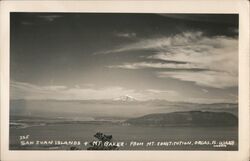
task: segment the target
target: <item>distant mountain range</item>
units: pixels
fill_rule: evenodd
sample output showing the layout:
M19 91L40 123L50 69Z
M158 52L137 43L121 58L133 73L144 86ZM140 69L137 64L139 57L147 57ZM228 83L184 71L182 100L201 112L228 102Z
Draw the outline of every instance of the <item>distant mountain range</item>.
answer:
M234 115L230 113L224 112L214 112L190 111L186 111L184 112L175 112L169 113L151 114L136 118L130 119L128 119L125 123L131 124L134 125L157 126L237 126L238 124L238 118Z
M227 112L235 115L236 117L238 114L238 103L211 103L203 104L199 103L179 102L173 102L165 100L148 100L142 101L135 98L131 96L126 95L114 99L106 100L41 100L26 100L22 99L18 100L10 100L10 115L21 116L53 117L74 118L123 118L133 118L143 116L148 114L157 113L169 113L181 111L199 111L222 112Z

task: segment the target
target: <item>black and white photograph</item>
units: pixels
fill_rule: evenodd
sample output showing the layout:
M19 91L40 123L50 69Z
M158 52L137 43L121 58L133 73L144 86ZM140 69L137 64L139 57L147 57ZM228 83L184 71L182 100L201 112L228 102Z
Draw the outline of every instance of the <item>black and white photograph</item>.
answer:
M101 1L14 1L0 1L0 105L0 134L0 161L32 161L36 160L47 161L140 161L249 161L249 88L249 2L243 1L177 1Z
M10 150L218 150L233 151L238 150L238 14L173 14L133 13L17 13L10 13Z

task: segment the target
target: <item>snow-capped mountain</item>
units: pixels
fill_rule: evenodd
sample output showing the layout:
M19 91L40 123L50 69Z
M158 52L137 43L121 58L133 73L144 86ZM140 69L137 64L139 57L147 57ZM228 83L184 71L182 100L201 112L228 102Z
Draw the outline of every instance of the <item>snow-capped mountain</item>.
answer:
M113 99L115 101L130 102L136 101L138 100L133 97L128 95L124 95L126 96L123 96Z

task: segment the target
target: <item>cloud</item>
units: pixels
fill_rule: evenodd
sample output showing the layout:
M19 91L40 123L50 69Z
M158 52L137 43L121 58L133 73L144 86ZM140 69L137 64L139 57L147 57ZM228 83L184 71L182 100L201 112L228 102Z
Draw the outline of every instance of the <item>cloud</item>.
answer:
M105 54L114 53L120 53L125 51L148 50L152 50L156 51L150 56L146 57L147 61L154 60L160 60L180 62L187 62L184 64L158 63L148 63L144 61L135 63L126 63L119 65L108 66L111 68L138 69L153 68L157 68L162 69L167 68L182 69L187 70L192 68L201 69L205 70L198 72L192 70L184 72L176 70L176 71L156 73L161 78L172 78L177 79L183 81L190 81L200 86L203 86L219 88L235 87L239 83L237 82L238 76L238 40L236 37L216 36L210 37L206 36L201 32L184 32L179 34L175 35L156 38L144 39L134 43L126 45L122 47L116 49L110 50L105 52Z
M144 91L149 92L156 94L160 94L165 93L166 94L177 95L177 92L172 90L164 90L152 89L148 89Z
M83 86L88 87L94 87L96 85L91 83L85 83L87 84L83 84Z
M210 92L206 89L202 89L201 88L202 92L206 93Z
M208 71L201 71L191 72L183 71L179 71L177 72L159 72L157 73L159 77L164 78L172 78L184 81L194 82L196 84L200 86L210 87L219 88L224 88L236 86L238 81L237 82L237 77L228 73L224 72Z
M220 98L202 98L194 97L196 98L188 97L190 98L186 98L185 101L186 102L198 103L205 104L220 103L236 103L239 101L236 99L231 99L233 98L228 99L224 98L226 99Z
M166 51L169 46L170 48L173 44L175 46L184 45L184 43L187 43L193 39L195 39L202 35L202 32L196 32L194 33L190 32L187 32L173 36L161 37L157 38L141 39L141 40L134 43L128 44L121 47L115 49L109 50L102 52L102 54L121 53L119 52L129 51L138 50L155 49L159 51Z
M162 69L166 68L166 69L170 68L179 69L199 69L199 66L198 66L194 64L186 63L182 64L170 63L156 63L142 62L139 62L135 63L127 63L120 65L107 66L110 68L115 68L132 69L138 69L153 68L157 68Z
M195 97L195 98L185 96L180 92L173 90L154 89L152 88L138 91L133 89L128 89L121 87L117 86L101 88L96 89L92 88L82 88L78 86L70 88L65 86L40 86L29 83L14 81L10 81L10 99L15 100L13 99L44 100L50 99L63 100L94 100L113 99L125 95L129 95L139 100L148 100L159 99L173 101L182 101L184 100L188 102L200 102L198 103L204 102L208 103L209 102L213 103L216 102L229 102L233 100L226 98L224 99ZM238 97L236 96L230 96L233 97ZM236 100L237 103L237 99Z
M94 99L110 99L118 97L124 95L130 95L136 98L143 98L143 94L139 93L134 90L130 89L126 89L121 87L109 87L97 89L89 88L80 88L79 86L71 88L69 88L65 86L40 86L28 83L13 81L11 81L10 85L11 89L10 93L11 95L11 99L48 99L69 100L77 100L81 99L85 100Z
M237 73L238 55L238 43L237 39L233 38L223 37L214 37L210 38L197 36L199 37L193 37L191 41L185 37L179 38L181 40L168 47L165 51L163 50L160 51L155 55L148 57L151 58L163 60L182 61L191 63L201 67L202 68L206 68L212 70L216 70L220 71L221 70L226 71L230 73Z
M132 38L136 37L136 33L132 32L130 33L116 33L116 36L119 37L128 38Z
M202 23L203 22L215 23L219 25L222 23L227 24L236 24L237 22L237 15L234 15L233 19L232 16L233 15L226 15L228 14L221 15L219 16L215 14L216 15L211 14L207 15L209 14L158 14L165 17L176 19L185 20L200 22Z
M67 89L67 87L63 86L45 86L41 88L44 90L48 90L52 91L63 90Z
M35 24L33 22L23 21L21 21L22 26L23 25L27 25L27 26Z
M35 92L39 91L41 93L46 93L50 91L65 89L67 88L64 86L39 86L28 83L23 82L11 81L10 84L11 87L17 89L22 90L28 92Z
M58 18L61 18L63 16L61 15L41 15L37 17L44 19L43 20L51 22Z
M160 100L158 99L162 100L166 100L166 99L170 101L180 101L180 96L178 92L173 90L169 90L153 89L147 89L142 92L146 95L148 101L149 100L157 99Z

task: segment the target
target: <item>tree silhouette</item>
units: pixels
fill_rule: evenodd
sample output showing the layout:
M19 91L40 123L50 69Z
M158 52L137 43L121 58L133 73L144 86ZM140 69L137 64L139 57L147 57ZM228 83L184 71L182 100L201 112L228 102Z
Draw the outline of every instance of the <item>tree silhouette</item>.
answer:
M113 139L112 135L106 135L100 132L98 132L93 136L98 139L99 142L98 143L94 143L97 141L93 141L89 143L91 146L92 147L88 147L87 150L118 150L118 146L111 145L108 143L112 143L112 137Z

